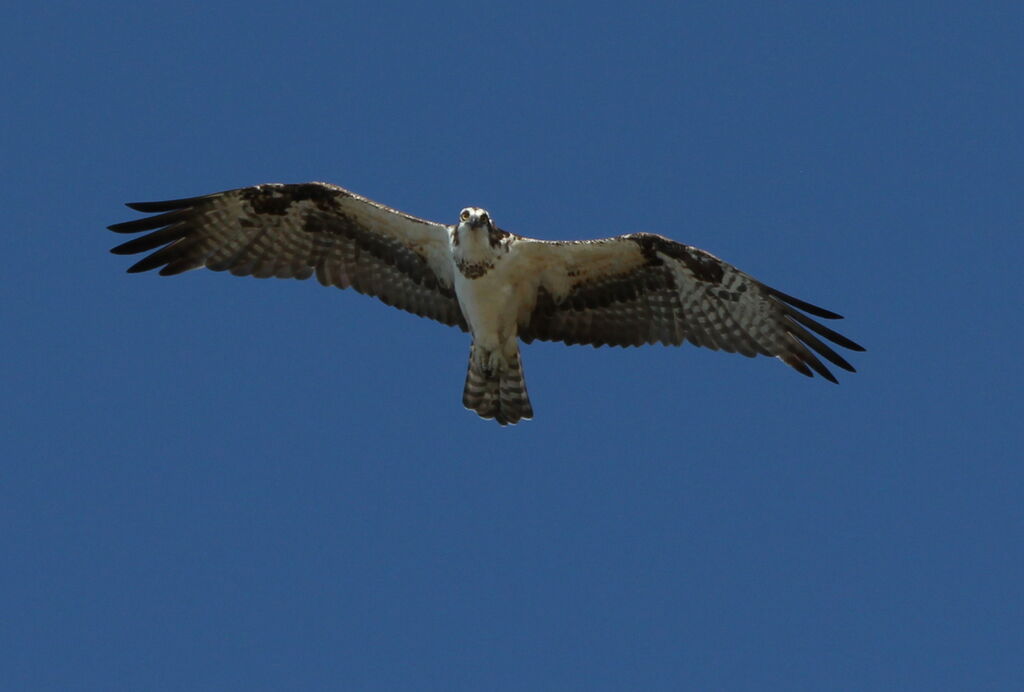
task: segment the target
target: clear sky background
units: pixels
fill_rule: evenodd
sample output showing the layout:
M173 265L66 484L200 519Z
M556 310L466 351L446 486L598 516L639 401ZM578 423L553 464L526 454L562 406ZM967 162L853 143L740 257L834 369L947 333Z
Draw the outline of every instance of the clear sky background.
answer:
M862 690L1024 689L1024 472L1021 406L1024 12L1016 2L712 2L672 3L23 3L0 27L4 271L0 311L0 689ZM453 222L463 205L486 206L504 229L541 238L586 238L649 230L707 249L781 290L846 315L839 329L868 348L839 386L798 376L779 362L684 348L602 349L535 343L522 352L537 419L506 430L461 408L468 336L361 296L308 282L242 279L210 272L130 276L105 225L137 217L122 202L188 196L263 182L330 181L424 218Z

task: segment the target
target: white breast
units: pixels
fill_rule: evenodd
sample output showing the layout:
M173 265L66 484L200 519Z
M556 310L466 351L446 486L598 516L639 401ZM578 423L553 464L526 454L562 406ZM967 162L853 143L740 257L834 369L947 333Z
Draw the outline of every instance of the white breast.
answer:
M454 246L452 255L455 292L476 344L491 348L505 346L509 339L514 339L516 335L516 324L520 305L529 291L529 282L524 274L522 261L514 247L508 252L497 255L484 238L482 248L479 244L467 243L467 239L463 239L459 246ZM455 264L456 258L470 259L483 262L486 258L493 262L493 267L477 278L471 279L463 275Z

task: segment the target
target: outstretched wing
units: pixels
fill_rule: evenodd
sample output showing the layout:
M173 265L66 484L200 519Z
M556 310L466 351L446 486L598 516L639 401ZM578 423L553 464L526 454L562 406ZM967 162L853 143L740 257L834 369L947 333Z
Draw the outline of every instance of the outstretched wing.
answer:
M836 320L841 316L779 292L706 252L653 234L635 234L602 240L570 242L525 241L521 251L540 271L535 303L519 315L519 335L524 341L555 340L571 344L630 346L659 342L675 346L687 341L699 346L750 355L776 356L801 373L812 377L814 372L835 383L836 379L815 353L842 369L854 372L854 368L821 339L825 339L848 349L863 352L864 348L807 316Z
M353 289L379 298L386 304L466 330L467 326L454 292L452 272L447 251L447 226L409 216L327 183L268 184L177 200L128 204L129 208L157 215L108 227L118 233L150 232L111 249L114 254L134 254L156 250L128 269L132 273L160 268L160 275L172 275L202 267L237 275L305 279L315 274L321 285Z

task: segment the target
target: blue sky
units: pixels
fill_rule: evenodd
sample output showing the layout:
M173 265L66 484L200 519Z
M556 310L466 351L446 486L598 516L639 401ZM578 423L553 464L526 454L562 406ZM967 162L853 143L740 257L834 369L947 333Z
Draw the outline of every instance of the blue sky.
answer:
M1022 170L1021 9L1014 3L705 2L652 4L302 3L111 3L23 5L0 27L4 198L0 474L0 671L4 689L717 690L1020 689L1024 686L1024 483L1020 401ZM711 251L779 289L846 315L839 329L868 348L839 386L800 377L778 362L684 348L613 350L534 343L522 352L537 420L504 430L460 407L469 339L460 332L312 282L241 279L200 271L173 278L127 275L106 225L136 217L122 202L187 196L263 182L328 180L422 217L451 222L464 205L486 206L504 229L541 238L585 238L655 231Z

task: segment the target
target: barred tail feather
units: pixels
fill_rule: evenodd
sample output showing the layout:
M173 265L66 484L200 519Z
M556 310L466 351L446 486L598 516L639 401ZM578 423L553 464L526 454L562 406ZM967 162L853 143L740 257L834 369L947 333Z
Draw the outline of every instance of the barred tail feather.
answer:
M475 345L471 347L469 364L463 397L463 405L484 418L494 419L501 425L514 424L533 417L533 412L526 388L518 349L510 355L503 355L493 352L486 352Z

